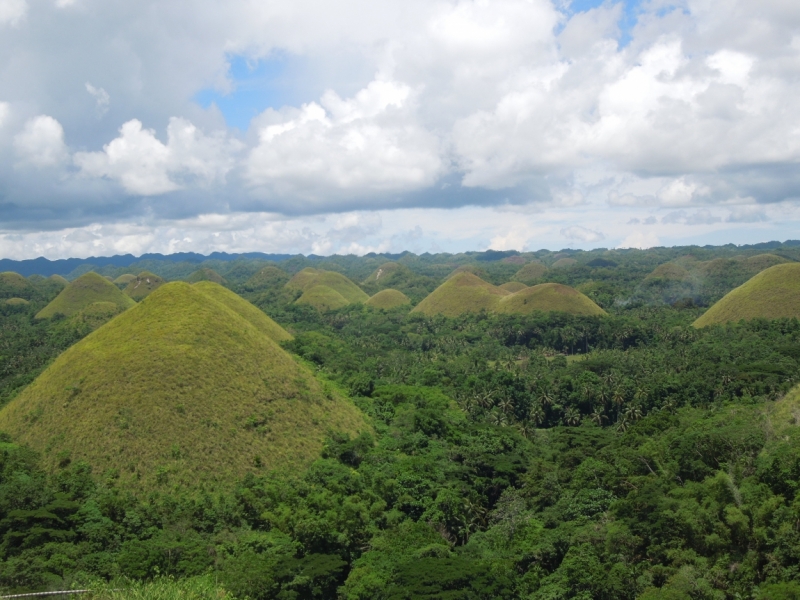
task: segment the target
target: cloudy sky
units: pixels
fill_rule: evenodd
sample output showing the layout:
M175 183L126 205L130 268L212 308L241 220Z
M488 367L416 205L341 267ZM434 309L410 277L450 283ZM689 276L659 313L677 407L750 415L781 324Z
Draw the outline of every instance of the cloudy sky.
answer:
M316 253L423 252L503 249L647 247L657 245L743 243L800 238L800 4L795 0L247 0L0 0L0 257L22 258L213 250Z

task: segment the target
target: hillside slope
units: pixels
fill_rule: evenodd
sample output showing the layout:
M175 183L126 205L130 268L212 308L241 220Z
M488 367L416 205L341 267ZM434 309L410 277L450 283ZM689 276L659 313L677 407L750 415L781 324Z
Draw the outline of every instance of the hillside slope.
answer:
M604 310L589 298L580 292L568 286L554 283L546 283L527 288L501 299L496 308L496 312L508 314L530 314L534 312L562 312L574 315L593 316L606 314Z
M146 297L161 286L166 282L163 278L150 272L144 271L128 282L127 286L124 289L124 293L136 301L140 301Z
M367 428L361 414L350 402L325 386L252 323L196 286L178 282L164 285L141 302L68 349L24 391L0 411L0 428L43 454L43 462L51 471L71 461L86 460L96 473L118 478L120 485L139 492L151 489L185 488L213 490L236 481L247 473L282 468L301 469L319 455L327 429L355 432Z
M695 321L693 325L698 328L727 322L736 322L743 319L766 318L770 319L800 317L800 263L787 263L773 266L759 273L742 285L733 290L726 295Z
M295 275L286 285L287 288L300 290L304 292L315 286L326 286L336 291L349 303L366 302L370 297L352 281L343 275L335 272L321 270L309 267L304 269Z
M67 285L54 300L37 313L36 318L50 318L58 314L62 314L66 316L72 316L94 303L102 302L115 304L123 310L133 306L136 302L123 293L112 283L95 272L88 272Z
M365 304L374 308L387 309L396 308L396 307L410 304L410 299L400 291L392 289L385 289L370 297L369 299Z
M509 295L510 293L491 284L468 272L460 272L447 280L416 306L412 311L430 315L441 315L452 317L470 312L491 311L495 309L500 299Z

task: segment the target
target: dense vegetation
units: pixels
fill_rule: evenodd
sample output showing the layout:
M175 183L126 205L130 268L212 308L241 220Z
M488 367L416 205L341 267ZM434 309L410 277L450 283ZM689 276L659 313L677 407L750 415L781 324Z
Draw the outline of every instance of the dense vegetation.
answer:
M283 288L290 276L309 265L306 258L275 265L212 265L229 283L295 335L282 344L312 367L327 386L346 390L372 421L372 430L357 437L331 430L320 458L306 472L249 474L229 490L183 493L166 484L137 496L77 460L45 471L43 459L7 435L0 443L0 585L11 592L87 584L110 598L121 582L135 582L130 598L147 589L184 590L240 598L394 598L668 599L798 598L800 586L800 394L790 391L800 379L800 322L796 319L760 319L696 329L691 325L707 306L744 281L743 261L729 247L693 250L697 262L728 261L715 282L673 299L675 279L648 276L660 264L681 259L680 250L559 256L553 253L535 256L549 267L543 278L578 288L606 310L608 316L467 314L451 318L410 312L409 305L383 310L354 303L326 313L295 302L300 291ZM510 280L521 267L513 255L486 253L492 260L463 257L391 257L400 265L375 278L375 271L388 257L319 259L312 264L345 272L371 296L381 289L398 289L417 303L462 262L481 270L495 286ZM38 299L29 305L1 307L5 399L12 395L56 355L87 332L61 320L35 321ZM551 267L569 256L578 264ZM789 260L795 249L775 249Z

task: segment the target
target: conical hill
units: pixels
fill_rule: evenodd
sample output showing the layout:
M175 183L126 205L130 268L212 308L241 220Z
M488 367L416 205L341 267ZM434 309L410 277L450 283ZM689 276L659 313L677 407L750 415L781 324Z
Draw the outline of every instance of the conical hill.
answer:
M221 275L211 268L202 268L190 274L185 280L191 283L194 283L202 281L208 281L222 285L226 285L227 281Z
M309 305L321 311L326 311L339 309L350 304L346 298L336 290L326 285L315 285L307 288L296 302L298 304L302 304Z
M369 299L365 304L374 308L386 309L390 309L410 304L410 299L400 291L392 289L385 289L370 297Z
M124 289L125 294L137 301L139 301L146 297L165 283L165 280L159 276L149 272L145 271L136 276L136 278L131 280Z
M369 296L352 281L343 275L339 273L311 268L305 268L294 276L286 285L287 288L305 291L314 286L326 286L336 291L349 303L367 302Z
M64 286L68 285L70 283L67 279L60 275L56 274L54 274L47 278L48 280Z
M44 463L52 472L70 461L86 461L96 474L118 479L118 485L141 493L151 489L200 488L211 490L230 485L249 472L262 473L268 469L302 469L320 454L327 430L339 430L353 434L367 427L361 413L347 400L318 380L251 322L198 286L176 282L164 285L140 302L64 352L25 390L0 411L0 429L42 453Z
M691 278L689 271L680 265L673 262L667 262L658 266L649 274L645 278L646 281L685 281Z
M490 311L494 310L500 299L511 294L491 284L468 272L460 272L451 277L419 303L412 311L430 315L440 314L445 316L452 317L471 312Z
M275 342L281 342L293 339L291 335L262 311L233 292L216 283L209 281L196 282L193 287L201 291L234 311Z
M511 281L498 286L502 289L513 294L517 292L527 288L525 284L515 281Z
M580 292L571 287L554 283L546 283L523 289L500 300L496 308L496 312L511 314L528 314L539 311L544 312L562 312L574 315L588 316L605 315L605 311L589 298Z
M88 272L70 283L46 306L37 314L35 318L50 318L58 314L62 314L66 316L72 316L94 303L101 302L113 303L123 310L135 304L133 300L121 292L114 284L95 272Z
M257 291L267 289L282 287L290 280L289 274L277 267L269 265L262 268L245 282L243 287L247 291Z
M34 286L23 276L14 272L2 272L0 275L0 298L6 298L21 297L29 300L31 295L34 290Z
M693 323L696 328L727 322L736 322L743 319L765 318L770 319L800 317L800 263L787 263L773 266L759 273L742 285L727 294Z
M388 281L391 281L399 277L406 277L412 275L411 271L404 265L394 262L386 262L379 267L374 271L362 282L366 285L371 283L381 285Z
M523 283L528 284L539 279L545 275L548 271L547 267L541 263L533 262L524 266L515 274L514 279Z
M132 281L136 279L136 275L127 273L121 275L114 279L113 283L119 286L126 286Z

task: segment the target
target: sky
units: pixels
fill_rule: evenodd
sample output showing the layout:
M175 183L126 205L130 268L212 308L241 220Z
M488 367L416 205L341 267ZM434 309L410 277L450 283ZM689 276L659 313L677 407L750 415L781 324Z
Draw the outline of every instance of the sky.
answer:
M437 252L637 247L758 242L800 238L800 4L795 0L293 0L169 0L0 0L0 257L22 259L191 251L304 253Z

